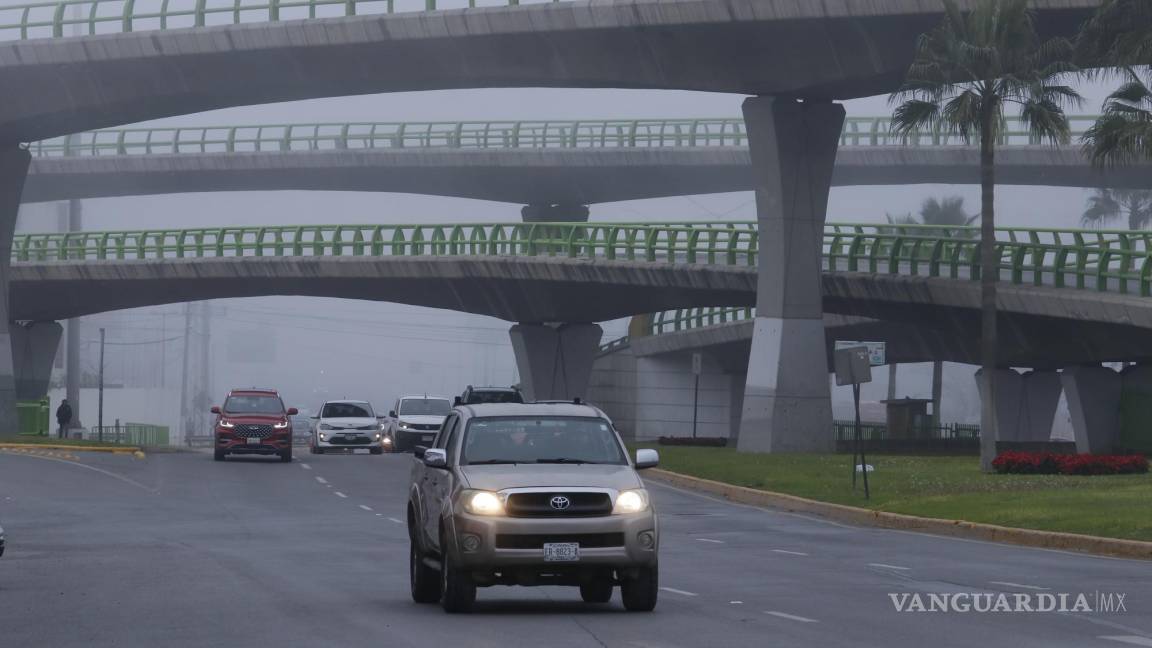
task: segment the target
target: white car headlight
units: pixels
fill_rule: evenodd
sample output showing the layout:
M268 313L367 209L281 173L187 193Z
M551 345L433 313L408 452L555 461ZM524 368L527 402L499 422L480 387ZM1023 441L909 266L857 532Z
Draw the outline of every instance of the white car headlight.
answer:
M642 512L648 509L649 503L647 491L643 489L634 489L620 492L616 500L613 513L620 514L635 513Z
M327 438L326 434L322 432L318 433L318 436L321 441L325 441Z
M504 510L503 502L500 496L495 493L487 491L471 490L466 490L462 495L463 506L467 512L478 515L487 515L491 516L503 514Z
M374 435L374 439L377 440L377 441L381 439L381 434L379 433L375 433Z

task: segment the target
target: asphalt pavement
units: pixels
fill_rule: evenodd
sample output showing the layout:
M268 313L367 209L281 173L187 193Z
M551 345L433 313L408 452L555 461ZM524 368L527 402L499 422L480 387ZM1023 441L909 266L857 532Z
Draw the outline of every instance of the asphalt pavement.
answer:
M662 527L660 603L654 613L625 613L616 594L610 604L584 604L575 588L481 588L475 613L448 616L438 606L414 604L409 597L404 512L411 455L299 455L290 465L259 457L214 462L208 453L150 454L146 459L96 453L61 453L44 457L0 452L0 521L8 535L8 551L0 560L0 646L7 648L75 647L328 646L499 647L522 646L673 648L797 646L970 647L1152 647L1152 562L1114 559L887 530L852 527L816 518L743 506L649 482ZM1088 612L898 612L894 598L997 594L1034 603L1041 594L1084 594L1094 609ZM1114 611L1100 611L1101 601L1111 601Z

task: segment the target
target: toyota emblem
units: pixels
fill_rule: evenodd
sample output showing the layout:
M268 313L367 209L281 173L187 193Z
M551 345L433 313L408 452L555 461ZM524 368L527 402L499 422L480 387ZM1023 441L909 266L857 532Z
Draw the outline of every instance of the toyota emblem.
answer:
M550 503L551 507L557 510L564 510L570 507L570 499L564 496L555 496L551 498Z

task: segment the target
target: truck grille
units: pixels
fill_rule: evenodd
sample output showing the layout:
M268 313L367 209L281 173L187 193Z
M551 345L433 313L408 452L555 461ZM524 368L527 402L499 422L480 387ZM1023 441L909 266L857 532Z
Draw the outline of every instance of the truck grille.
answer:
M496 534L496 547L503 549L541 549L545 543L578 543L581 548L593 548L620 547L624 546L624 533L557 534Z
M241 437L256 438L266 438L272 435L274 431L273 426L269 425L242 424L236 425L233 431L234 435Z
M598 492L531 492L529 493L513 493L508 496L505 507L506 514L512 517L589 517L611 515L613 504L608 493ZM553 498L567 498L568 506L564 508L557 508L552 505Z

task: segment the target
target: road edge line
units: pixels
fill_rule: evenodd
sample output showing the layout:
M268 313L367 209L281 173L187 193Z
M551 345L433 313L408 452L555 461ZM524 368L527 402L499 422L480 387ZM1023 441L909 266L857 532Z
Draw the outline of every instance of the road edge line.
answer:
M749 488L654 468L643 471L660 481L681 487L705 492L738 503L793 512L803 512L858 525L912 531L1025 546L1119 557L1152 560L1152 542L1095 536L1084 534L1027 529L959 520L926 517L888 512L820 501L778 492Z
M47 449L80 451L103 452L109 452L115 454L132 454L140 457L144 456L143 449L133 446L114 447L102 446L81 446L61 444L34 444L12 443L0 442L0 449Z

